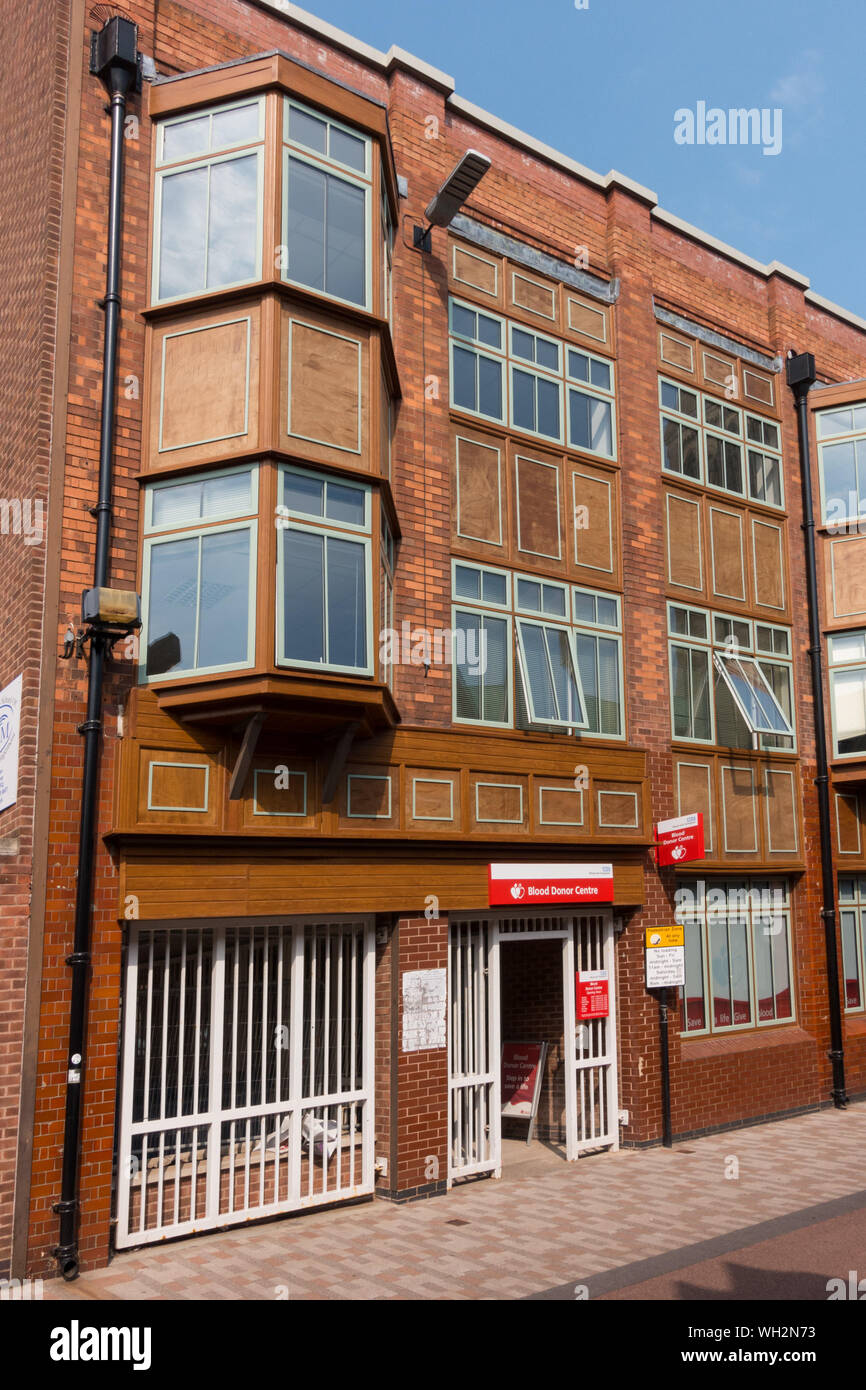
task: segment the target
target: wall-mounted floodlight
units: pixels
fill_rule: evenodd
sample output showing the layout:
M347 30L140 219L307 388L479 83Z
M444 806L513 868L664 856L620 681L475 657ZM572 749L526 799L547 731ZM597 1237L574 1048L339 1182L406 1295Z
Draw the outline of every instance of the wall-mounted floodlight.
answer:
M469 150L464 155L426 208L425 215L428 223L427 227L415 226L413 236L415 249L429 252L432 248L431 227L448 227L491 166L491 159L476 150Z

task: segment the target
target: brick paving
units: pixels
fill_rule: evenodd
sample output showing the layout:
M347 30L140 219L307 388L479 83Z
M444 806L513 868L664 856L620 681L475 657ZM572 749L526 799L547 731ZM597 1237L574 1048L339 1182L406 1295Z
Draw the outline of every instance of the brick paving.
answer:
M399 1207L381 1200L119 1254L107 1269L84 1274L71 1286L54 1279L45 1284L45 1299L112 1299L271 1300L287 1294L290 1300L514 1300L748 1227L866 1189L866 1103L841 1112L831 1110L693 1140L666 1151L660 1148L595 1155L570 1164L542 1145L507 1144L504 1178L466 1184L441 1197ZM726 1177L733 1157L739 1161L739 1178Z

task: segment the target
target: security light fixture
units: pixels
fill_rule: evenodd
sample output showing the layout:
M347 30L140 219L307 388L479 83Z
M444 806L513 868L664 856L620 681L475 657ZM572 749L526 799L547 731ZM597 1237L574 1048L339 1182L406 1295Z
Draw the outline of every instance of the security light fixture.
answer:
M465 153L427 207L424 213L428 223L427 228L419 226L414 227L414 245L416 249L430 252L432 245L430 236L432 227L448 227L490 167L492 161L480 152L471 149Z
M82 621L92 629L109 636L125 635L141 627L140 602L138 593L102 587L85 590L82 595Z

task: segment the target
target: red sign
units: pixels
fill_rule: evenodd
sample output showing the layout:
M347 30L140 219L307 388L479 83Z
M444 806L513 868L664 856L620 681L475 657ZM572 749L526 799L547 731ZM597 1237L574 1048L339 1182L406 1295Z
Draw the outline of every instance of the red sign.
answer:
M589 902L614 902L613 864L512 864L489 864L489 906L532 906L538 904L555 904Z
M609 979L607 970L576 971L576 1019L580 1021L607 1017L609 1013Z
M511 1043L505 1042L502 1047L501 1074L502 1114L531 1119L537 1089L540 1081L540 1067L544 1043Z
M656 827L658 860L658 866L668 866L703 859L705 854L703 819L702 813L695 813L658 823Z

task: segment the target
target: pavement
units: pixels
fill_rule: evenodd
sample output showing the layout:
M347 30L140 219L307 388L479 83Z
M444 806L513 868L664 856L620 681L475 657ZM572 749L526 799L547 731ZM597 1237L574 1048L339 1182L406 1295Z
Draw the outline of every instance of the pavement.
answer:
M378 1200L122 1252L105 1269L82 1274L75 1283L45 1282L44 1300L338 1300L703 1299L827 1299L827 1279L866 1278L866 1103L842 1111L824 1110L778 1122L723 1132L672 1147L596 1154L568 1164L557 1146L503 1142L503 1177L463 1183L444 1196L401 1206Z

